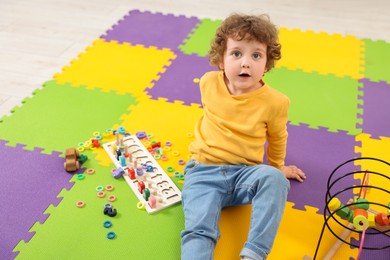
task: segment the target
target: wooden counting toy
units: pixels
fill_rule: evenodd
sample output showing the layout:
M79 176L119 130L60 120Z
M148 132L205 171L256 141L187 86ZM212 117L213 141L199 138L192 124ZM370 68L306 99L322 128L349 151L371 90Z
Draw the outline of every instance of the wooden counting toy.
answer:
M164 170L160 166L152 155L135 135L128 136L121 139L117 133L115 141L103 144L103 147L117 168L113 171L115 179L122 176L140 201L137 205L138 208L145 208L148 213L151 214L175 204L181 202L181 192Z

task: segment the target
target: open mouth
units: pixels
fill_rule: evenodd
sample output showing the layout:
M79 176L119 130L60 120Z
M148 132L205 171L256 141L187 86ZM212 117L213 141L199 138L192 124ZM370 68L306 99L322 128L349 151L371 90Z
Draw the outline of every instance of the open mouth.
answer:
M242 73L238 75L241 77L249 77L251 76L247 73Z

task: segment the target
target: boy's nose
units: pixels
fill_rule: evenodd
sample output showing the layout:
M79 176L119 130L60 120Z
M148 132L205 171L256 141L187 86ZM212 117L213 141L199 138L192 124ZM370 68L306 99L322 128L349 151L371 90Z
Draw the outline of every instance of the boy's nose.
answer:
M249 64L245 63L242 63L241 66L243 68L249 68Z

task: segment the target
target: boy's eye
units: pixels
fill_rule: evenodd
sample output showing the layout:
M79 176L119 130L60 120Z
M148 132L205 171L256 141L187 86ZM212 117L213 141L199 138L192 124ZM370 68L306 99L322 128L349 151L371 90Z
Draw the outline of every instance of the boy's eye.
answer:
M258 53L256 53L252 55L254 59L260 59L261 57L262 56Z
M233 53L232 51L232 56L236 57L240 57L241 55L242 54L238 51L234 51Z

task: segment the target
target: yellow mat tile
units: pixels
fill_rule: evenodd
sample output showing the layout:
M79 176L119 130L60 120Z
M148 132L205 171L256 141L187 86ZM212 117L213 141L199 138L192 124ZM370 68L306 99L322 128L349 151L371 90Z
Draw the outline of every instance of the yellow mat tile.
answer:
M291 30L284 28L280 28L280 39L282 46L282 58L277 64L278 67L286 67L293 70L297 69L301 69L306 72L318 72L322 74L333 74L342 77L347 76L356 79L363 78L364 52L364 42L353 36L342 36L338 34L316 33L312 31L303 31L296 29Z
M293 203L287 201L285 212L272 251L267 259L274 260L282 259L289 260L294 260L301 259L306 255L313 257L324 221L323 215L318 213L316 208L306 206L306 211L299 210L292 208ZM215 260L238 259L239 254L246 240L250 224L251 206L249 206L235 207L224 209L222 213L220 222L221 238L217 245L215 252ZM336 240L329 230L325 230L321 243L317 259L322 259ZM349 259L349 256L357 256L357 249L349 249L349 245L343 244L336 254L334 259ZM329 221L329 223L335 233L339 235L345 229L333 221Z
M364 133L356 136L356 141L361 143L361 147L355 147L355 151L361 154L361 157L366 157L375 158L386 161L386 162L390 162L390 138L372 139L370 135ZM360 166L362 171L367 170L380 173L388 177L387 178L379 175L373 174L369 174L369 185L373 186L389 191L390 189L390 166L385 163L378 162L374 160L360 160L355 163ZM375 202L387 206L390 201L390 196L385 192L375 188L370 188L367 192L367 199L371 202ZM385 207L374 205L369 206L381 212L386 211ZM355 178L359 179L363 179L363 174L356 175Z
M157 80L171 62L176 56L173 52L168 49L158 49L154 47L150 47L146 48L141 45L119 44L114 41L107 42L102 39L98 39L93 42L92 46L88 47L85 52L79 55L78 59L73 60L70 65L64 67L62 73L58 73L54 77L59 83L70 82L75 86L85 85L89 88L100 88L104 91L115 91L119 94L126 93L131 93L135 95L141 94L146 87L150 86L152 81Z

